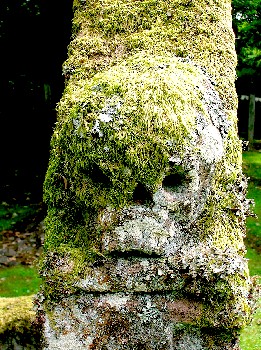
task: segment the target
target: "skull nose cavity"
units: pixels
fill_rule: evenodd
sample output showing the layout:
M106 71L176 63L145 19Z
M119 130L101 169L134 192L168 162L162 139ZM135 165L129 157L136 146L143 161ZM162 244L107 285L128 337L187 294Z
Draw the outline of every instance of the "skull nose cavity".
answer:
M153 203L153 199L152 196L148 190L143 184L139 183L138 183L133 193L133 202L136 204L145 205L149 205Z

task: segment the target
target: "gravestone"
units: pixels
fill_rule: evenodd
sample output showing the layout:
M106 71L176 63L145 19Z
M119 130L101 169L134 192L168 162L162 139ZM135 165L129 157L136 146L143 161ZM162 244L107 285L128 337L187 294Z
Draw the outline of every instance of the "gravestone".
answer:
M41 306L45 318L44 329L45 349L141 349L188 349L192 350L215 349L238 349L237 339L240 328L248 322L251 309L249 295L251 288L244 248L245 217L249 206L245 198L246 184L241 168L241 144L237 135L235 76L236 59L231 21L231 3L226 0L181 0L163 1L75 0L72 39L68 49L68 58L63 67L66 83L63 96L58 105L57 121L52 140L50 160L44 186L44 197L47 204L45 247L41 268L43 280Z

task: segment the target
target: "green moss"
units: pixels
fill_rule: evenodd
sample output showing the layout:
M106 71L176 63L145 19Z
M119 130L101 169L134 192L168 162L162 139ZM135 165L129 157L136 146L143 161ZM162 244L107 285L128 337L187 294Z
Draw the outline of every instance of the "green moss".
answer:
M250 320L251 311L255 297L251 302L249 298L252 288L247 269L247 264L242 264L242 258L231 251L226 251L219 249L210 249L199 247L198 251L194 252L194 256L183 253L183 264L189 266L188 271L184 276L184 284L182 288L183 297L187 297L192 299L197 298L202 301L203 305L202 317L198 320L198 324L204 328L218 327L230 330L235 329L239 329L247 324Z
M0 347L4 349L12 349L13 347L22 348L38 349L42 347L42 321L41 317L37 317L36 313L33 308L33 296L21 296L23 297L9 298L0 298Z
M156 191L168 169L170 155L177 154L182 158L190 149L189 140L193 138L193 131L197 114L201 113L208 118L202 106L200 87L204 78L200 70L189 63L182 62L172 57L155 57L138 54L121 64L95 76L95 77L76 86L70 82L67 87L59 108L60 119L52 141L53 148L50 163L45 182L45 199L50 209L46 222L47 230L46 247L55 247L62 243L85 247L99 236L99 228L94 232L94 224L98 217L99 210L108 206L116 209L121 208L131 203L133 192L138 182L145 185L151 193Z
M249 288L249 283L240 276L238 274L222 280L216 281L212 284L208 284L207 290L205 290L206 300L204 307L203 317L200 322L203 327L217 327L229 330L237 329L239 330L250 322L250 318L252 307L249 303L248 297L245 293Z
M177 0L157 1L153 0L141 1L101 1L87 0L83 2L76 0L74 4L75 14L73 22L74 36L69 48L69 56L64 66L66 74L76 81L82 78L91 76L98 72L125 59L134 52L146 50L150 54L163 55L170 53L178 57L191 57L197 63L206 68L208 72L216 78L218 90L229 108L236 105L236 96L234 86L236 57L234 47L234 35L232 29L230 11L231 2L229 0L209 1L208 2L195 0L188 5L183 1Z
M26 327L28 330L31 326L31 323L34 321L35 315L33 308L32 296L22 296L24 297L12 298L0 298L0 335L4 333L8 330L11 330L15 332L22 333Z
M207 245L209 241L216 247L225 250L230 247L234 247L240 255L245 255L246 252L243 240L245 233L245 221L249 211L249 204L246 198L247 183L242 171L242 150L240 142L235 131L231 127L225 142L225 153L222 159L217 166L213 178L211 194L208 198L205 209L197 223L197 228L204 238Z
M26 347L35 346L35 348L39 348L41 335L39 324L36 321L36 315L33 309L33 305L32 296L22 296L24 297L12 298L0 298L0 346L4 346L4 348L11 346L12 347L14 343L18 346Z
M93 248L90 250L84 250L84 247L78 248L73 248L68 245L61 244L54 253L50 251L44 255L40 265L40 271L43 277L43 281L42 286L45 291L45 296L49 301L54 302L66 296L68 296L75 292L77 289L75 285L79 279L84 277L84 275L88 270L91 263L98 260L100 256L98 251Z
M180 0L172 1L101 1L74 1L73 37L68 52L68 59L63 66L68 82L58 109L58 124L52 141L53 149L50 164L45 183L45 198L50 207L57 207L54 227L61 227L53 234L47 233L51 247L64 243L74 242L77 232L86 232L85 237L79 233L79 242L88 246L91 236L92 242L100 233L94 232L89 218L107 204L117 209L130 203L133 191L137 183L145 183L150 192L155 192L166 170L170 150L162 141L168 137L175 145L177 153L184 154L195 119L195 113L202 110L201 95L197 86L202 75L196 67L179 61L173 57L191 57L194 62L207 70L215 79L232 125L227 144L227 151L214 180L216 188L207 205L207 214L199 224L199 231L214 237L221 248L234 242L238 249L243 249L238 217L230 212L236 205L236 196L227 188L241 177L240 162L240 144L236 135L236 97L234 85L236 63L233 32L231 28L230 1L194 1L187 4ZM114 108L114 121L96 125L99 115L110 108ZM94 140L92 131L96 128L97 134L103 133L105 137ZM62 229L65 216L73 229ZM88 174L100 174L100 181ZM220 234L223 226L227 227L227 232ZM54 220L51 213L47 222ZM157 71L156 66L164 67ZM63 219L58 222L62 212Z

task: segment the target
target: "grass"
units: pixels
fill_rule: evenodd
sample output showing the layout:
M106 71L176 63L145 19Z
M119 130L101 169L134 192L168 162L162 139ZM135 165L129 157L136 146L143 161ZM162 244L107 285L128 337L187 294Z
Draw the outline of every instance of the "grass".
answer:
M243 169L245 174L250 177L252 181L256 179L261 180L261 153L258 151L248 151L243 153Z
M247 197L255 200L255 204L253 210L257 217L251 217L247 219L247 236L245 241L247 248L247 254L246 256L249 260L249 267L251 275L261 275L261 225L260 221L261 215L261 153L257 151L251 151L243 153L243 168L244 172L249 179L248 192Z
M243 168L244 172L249 179L248 192L247 198L254 199L255 203L253 210L257 217L253 218L251 217L247 219L247 236L245 241L247 249L247 254L246 256L249 260L249 265L250 275L254 276L255 275L259 276L259 283L261 283L261 226L260 222L261 214L261 153L257 151L249 151L243 153ZM256 311L253 316L253 320L249 326L245 327L241 333L240 340L240 345L242 350L257 350L261 349L261 298L258 303Z
M38 291L40 283L40 279L35 268L26 266L12 266L14 267L0 268L0 297L12 297L25 296L34 294ZM31 222L38 214L38 207L36 204L26 205L2 202L0 205L0 241L1 239L1 231L7 230L22 229L26 226L26 223Z
M248 247L247 248L247 253L246 258L249 259L248 266L249 264L250 275L253 276L260 276L261 279L261 256L255 249ZM260 282L261 284L261 281Z
M35 268L31 267L21 266L13 266L15 267L4 268L0 269L0 297L12 297L25 296L34 294L38 292L40 283L41 281Z
M248 188L248 198L254 199L255 205L253 209L257 217L249 217L247 220L247 236L245 240L247 251L246 258L250 259L249 260L249 269L251 275L260 275L260 284L261 282L261 225L260 221L261 215L261 186L255 181L250 181ZM261 183L261 166L260 168L260 185ZM261 152L259 156L261 159Z
M240 340L240 344L241 350L260 350L261 348L261 300L259 300L259 302L257 306L257 309L255 313L252 321L250 325L244 328L242 332L241 333Z

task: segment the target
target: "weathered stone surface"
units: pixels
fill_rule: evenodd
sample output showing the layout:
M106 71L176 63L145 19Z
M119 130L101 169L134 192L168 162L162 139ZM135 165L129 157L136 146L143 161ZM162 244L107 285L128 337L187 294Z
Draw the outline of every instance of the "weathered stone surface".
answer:
M201 350L206 349L206 337L211 345L211 349L224 349L238 349L237 344L232 345L222 340L223 332L217 329L214 334L208 334L209 329L200 329L196 323L202 315L202 306L199 302L183 300L176 301L174 296L170 294L141 294L112 293L108 294L86 294L78 297L74 296L63 300L53 310L52 317L58 320L54 329L50 321L47 317L45 328L45 336L50 342L53 350L65 348L73 349L151 349L178 349L176 350L187 349Z
M245 198L246 184L241 168L241 144L237 135L236 123L235 64L234 39L231 26L230 1L192 1L187 4L181 1L86 1L74 1L74 34L64 66L67 82L64 93L58 107L58 121L53 135L50 162L45 181L45 200L48 206L46 225L45 251L42 261L43 291L41 303L46 316L45 329L46 349L170 349L213 350L237 349L237 337L240 327L247 323L251 310L251 303L248 297L251 287L244 252L244 223L249 204Z
M65 348L72 338L72 344L76 345L77 349L89 348L96 349L162 349L172 348L173 340L173 326L178 322L188 322L196 324L197 319L200 317L202 306L196 302L191 303L185 300L175 301L175 299L171 294L161 295L115 293L111 294L89 294L78 297L72 297L67 299L54 309L54 317L61 319L55 333L47 320L46 334L47 338L52 337L53 349ZM202 349L200 338L194 337L201 349ZM138 322L140 327L136 327ZM58 336L63 333L63 337Z

